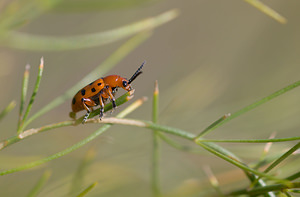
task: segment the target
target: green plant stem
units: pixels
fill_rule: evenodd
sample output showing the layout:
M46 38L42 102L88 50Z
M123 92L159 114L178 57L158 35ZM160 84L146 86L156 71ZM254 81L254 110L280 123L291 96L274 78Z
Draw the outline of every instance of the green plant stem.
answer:
M267 173L282 162L284 160L288 157L293 153L299 149L300 147L300 142L299 142L288 151L286 152L280 157L276 160L269 166L264 170L264 173ZM258 177L252 184L253 187L261 177Z
M98 183L99 182L94 182L94 183L90 185L83 191L78 195L76 196L79 197L83 197L84 196L92 190Z
M296 173L291 175L284 179L290 180L291 181L296 179L300 177L300 171Z
M152 134L153 138L153 143L152 162L152 186L153 196L156 197L160 196L159 171L160 152L159 131L155 130L154 129ZM158 83L159 82L155 81L155 84L153 96L153 104L152 121L153 123L157 123L158 119L159 103L159 94Z
M256 195L265 194L271 191L283 191L287 189L296 188L300 188L300 182L292 182L286 185L284 184L279 184L269 185L262 187L257 187L250 190L246 189L244 189L232 192L227 195L229 196L236 196L245 195L252 196Z
M11 101L6 108L1 111L0 116L0 120L1 120L16 106L16 102L15 101Z
M39 87L41 80L44 67L44 61L43 56L40 61L39 71L38 74L36 82L31 98L24 115L22 119L21 123L18 130L18 133L21 133L23 131L24 127L24 121L25 123L30 112L34 101L39 88Z
M201 132L200 133L195 139L200 139L198 138L202 137L207 134L211 131L214 130L215 126L216 127L227 118L231 115L230 114L226 114L220 118L206 128Z
M183 145L170 138L163 134L164 133L159 132L158 134L160 138L161 139L168 144L173 147L179 150L193 153L203 153L203 149L200 149L200 147L194 148L195 147L191 147L184 145Z
M98 120L100 119L91 119L90 118L89 123L108 123L115 124L128 125L146 128L153 130L157 130L174 135L175 135L194 142L210 152L236 166L247 172L250 172L260 176L261 176L280 182L285 183L289 182L284 180L276 178L272 176L258 171L254 169L248 167L247 165L243 164L239 158L229 151L213 143L209 142L202 142L194 141L194 138L197 136L193 134L177 128L174 128L167 126L156 124L152 122L139 120L125 119L111 118L100 121Z
M17 135L11 137L7 139L0 142L0 150L9 146L26 138L38 133L46 131L57 128L68 126L76 125L81 124L82 121L84 116L81 117L74 121L68 120L70 121L65 121L48 125L39 128L31 129L27 130ZM128 92L116 99L116 105L118 106L128 101L132 98L133 91L129 91L131 92ZM110 103L106 105L105 104L104 111L105 112L109 111L112 107L111 103ZM100 109L97 109L90 114L90 117L93 117L99 114Z
M233 113L228 117L222 121L221 121L212 128L209 129L211 130L215 129L217 128L224 124L241 115L263 104L293 89L299 86L300 86L300 80L299 80L277 91L272 94L261 99L245 107L234 113ZM194 139L197 141L197 138Z
M173 134L186 139L195 141L196 143L212 153L223 159L240 168L249 174L249 172L256 174L258 176L264 177L281 182L287 183L287 181L282 180L250 168L242 163L240 161L235 155L223 148L218 146L211 142L202 142L195 140L195 135L179 129L155 124L155 123L144 121L133 120L111 119L106 119L107 122L103 121L100 121L101 123L122 124L132 125L141 127L145 127L154 130L159 130L164 132ZM299 86L300 84L300 80L294 83L256 102L244 108L233 114L218 125L219 126L240 115L268 101L282 94ZM99 122L99 119L92 119L86 122L90 123L95 122ZM5 171L0 174L5 174L10 173ZM104 131L98 131L101 133ZM3 142L2 145L3 147Z
M43 159L32 162L19 167L6 170L0 172L0 176L1 176L12 173L25 170L31 168L38 166L47 162L61 157L74 151L83 146L89 142L93 140L104 132L112 126L112 124L105 124L89 136L77 143L60 152L57 153ZM124 117L133 111L138 107L145 101L141 99L139 99L121 112L115 117L122 118Z
M280 157L271 164L268 168L263 171L266 173L267 173L279 164L284 160L287 158L296 151L300 148L300 142L298 143L286 152Z
M34 188L32 189L28 195L28 197L33 197L37 196L40 191L47 182L49 179L51 175L51 171L48 170L44 172L44 173L38 181Z
M20 109L19 114L19 119L18 126L17 130L19 130L23 120L23 112L26 99L27 92L28 88L29 74L30 66L28 63L25 67L25 71L23 77L23 81L21 95Z
M26 128L32 121L51 110L65 102L67 100L72 98L78 90L87 84L105 74L119 62L123 59L131 52L139 46L146 40L148 39L150 35L149 32L145 32L138 34L127 41L112 54L101 64L97 67L89 74L62 95L57 97L51 102L34 114L24 123L24 128Z
M291 141L300 140L300 136L296 136L296 137L283 138L279 138L263 139L210 139L198 138L197 141L202 142L217 142L234 143L261 143L278 142L282 142Z
M88 119L87 123L103 123L104 125L98 130L90 136L77 144L61 152L46 158L26 165L21 167L8 170L0 172L0 175L3 175L30 168L39 165L56 158L60 157L73 151L77 149L95 138L101 134L113 124L117 124L128 125L147 128L153 130L158 130L167 133L175 135L194 142L195 135L179 129L178 128L174 128L167 126L159 125L152 122L146 121L126 119L120 119L120 115L118 115L117 118L108 118L100 120L98 118L94 119ZM255 173L258 176L265 177L271 180L277 181L281 183L287 183L288 181L276 178L272 176L258 171L254 169L248 167L247 165L243 164L239 158L229 151L213 143L209 142L197 142L196 140L196 144L200 145L205 149L226 161L238 167L247 172Z

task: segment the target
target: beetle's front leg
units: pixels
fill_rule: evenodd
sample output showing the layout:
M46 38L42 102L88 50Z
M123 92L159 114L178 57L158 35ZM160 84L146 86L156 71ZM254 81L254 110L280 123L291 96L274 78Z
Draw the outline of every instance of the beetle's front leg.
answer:
M104 112L104 104L103 99L101 95L99 95L99 99L100 111L99 115L100 121L102 119Z
M115 99L112 93L111 88L108 87L106 90L108 95L109 95L110 98L112 102L113 110L117 107L115 100Z

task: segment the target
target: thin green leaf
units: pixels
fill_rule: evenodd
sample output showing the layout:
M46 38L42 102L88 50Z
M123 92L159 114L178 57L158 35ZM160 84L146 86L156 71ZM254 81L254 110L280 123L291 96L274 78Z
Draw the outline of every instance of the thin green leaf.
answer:
M248 3L258 9L262 12L274 19L278 22L282 24L284 24L288 21L286 19L274 10L269 7L260 1L258 0L244 0Z
M153 130L153 143L152 162L152 168L151 181L153 196L156 197L160 196L161 191L160 193L159 175L159 171L160 151L160 147L159 134L158 136L159 131L155 130ZM155 85L153 95L153 100L152 121L153 123L157 123L158 119L159 103L159 94L158 81L155 81Z
M24 122L26 122L28 116L30 112L34 101L39 88L39 87L41 80L44 67L44 61L43 56L40 61L39 71L38 74L34 89L30 100L24 115L18 130L18 133L20 133L22 132L24 128L23 126Z
M28 197L33 197L38 196L39 193L43 187L47 182L49 179L51 175L51 171L48 170L44 172L44 173L38 181L34 187L30 192L28 195Z
M226 154L228 151L222 148L218 147L216 149L214 144L209 143L205 142L201 143L199 142L195 142L210 152L221 158L238 167L247 173L251 173L250 172L256 175L264 177L284 184L289 183L289 181L277 178L273 176L261 172L251 168L244 164L239 160L236 158Z
M300 142L299 142L280 157L276 160L269 166L264 170L264 173L267 173L282 162L284 160L300 148ZM261 177L258 177L256 181L255 181L250 185L253 185L254 186Z
M119 0L109 1L89 0L82 1L80 0L70 0L68 1L64 1L57 6L52 9L52 11L57 12L64 12L62 13L69 12L84 12L101 11L114 10L119 9L130 8L140 6L144 4L157 1L158 0Z
M300 171L298 172L297 172L291 175L284 179L290 180L291 181L296 179L300 177Z
M79 197L83 197L84 196L94 188L98 183L99 182L95 182L89 186L83 191L78 195L76 196Z
M1 120L16 106L16 102L15 101L11 101L6 108L1 111L0 116L0 120Z
M300 140L300 136L295 136L297 137L281 138L263 139L210 139L198 138L197 141L202 142L217 142L234 143L261 143L278 142L282 142L291 141Z
M298 189L288 189L285 191L290 192L292 192L298 194L300 194L300 190ZM291 195L290 194L290 196L291 196Z
M179 150L193 153L203 153L203 150L199 148L190 147L185 145L183 145L168 137L161 132L158 133L158 134L160 138L161 139L168 144L173 147Z
M226 114L220 118L206 128L201 132L200 133L195 139L196 140L201 137L202 137L207 134L211 131L221 123L227 118L231 115L230 114Z
M239 116L269 101L291 90L292 90L297 87L300 86L300 80L298 81L293 83L277 91L272 94L257 101L243 108L236 112L231 114L232 115L222 121L218 124L213 127L212 129L215 129L226 123Z
M300 188L300 182L292 182L287 185L283 184L279 184L269 185L262 187L257 187L250 190L248 188L232 192L229 193L228 196L241 196L239 195L255 196L265 194L271 191L283 191L287 189L296 188Z
M141 32L153 29L168 22L172 20L178 16L178 10L171 10L166 12L155 17L151 17L132 24L117 28L113 30L98 33L90 34L75 36L62 37L40 36L17 32L12 32L6 36L4 40L1 40L3 45L14 48L26 50L35 50L39 51L43 50L52 51L59 51L66 50L79 49L99 46L111 43L128 37Z
M263 171L266 173L273 169L275 167L279 164L284 160L287 158L296 151L300 148L300 142L298 143L294 146L291 148L285 153L275 161L266 169Z
M23 117L23 112L26 99L27 92L28 88L29 74L30 66L28 63L25 68L25 71L23 77L23 81L21 95L20 109L19 113L19 117L18 128L17 130L19 130L21 123L22 125Z

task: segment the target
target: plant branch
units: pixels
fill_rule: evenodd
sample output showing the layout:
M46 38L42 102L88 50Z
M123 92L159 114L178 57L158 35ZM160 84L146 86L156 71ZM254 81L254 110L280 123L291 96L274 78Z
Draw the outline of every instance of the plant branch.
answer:
M31 168L41 165L49 161L59 158L76 150L93 140L104 132L112 126L112 124L105 124L89 136L75 144L62 151L52 155L43 159L32 162L19 167L14 168L6 170L0 172L0 176L1 176L12 173L25 170ZM143 104L144 100L145 99L139 99L133 103L116 116L118 118L122 118L129 114L130 113Z

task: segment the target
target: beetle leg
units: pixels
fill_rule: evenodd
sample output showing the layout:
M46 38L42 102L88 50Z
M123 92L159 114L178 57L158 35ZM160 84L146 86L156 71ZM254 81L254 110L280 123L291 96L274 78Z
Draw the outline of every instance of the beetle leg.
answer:
M99 99L100 111L99 115L100 121L102 119L104 111L104 104L102 96L100 94Z
M107 87L107 92L112 102L113 109L115 109L117 107L114 96L113 95L110 89L108 88Z
M87 106L86 102L90 102L90 100L88 99L82 98L82 102L83 106L87 112L84 117L82 123L83 124L84 124L89 116L90 112L91 114L91 109Z

